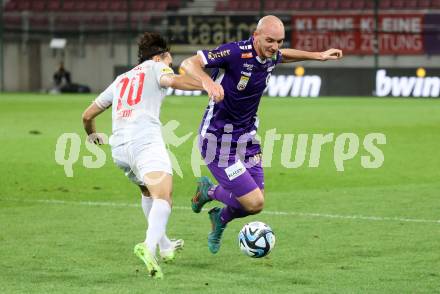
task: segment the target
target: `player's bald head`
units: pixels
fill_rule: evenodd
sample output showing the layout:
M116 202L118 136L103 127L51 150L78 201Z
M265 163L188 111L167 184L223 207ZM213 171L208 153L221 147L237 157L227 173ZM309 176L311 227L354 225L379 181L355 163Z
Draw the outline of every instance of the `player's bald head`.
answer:
M275 37L280 37L284 38L284 25L282 21L277 17L273 15L267 15L260 19L257 25L256 32L274 36Z
M260 19L257 25L257 27L253 35L254 39L254 45L258 55L262 58L269 58L274 56L282 46L285 36L284 26L281 20L277 17L272 15L268 15Z

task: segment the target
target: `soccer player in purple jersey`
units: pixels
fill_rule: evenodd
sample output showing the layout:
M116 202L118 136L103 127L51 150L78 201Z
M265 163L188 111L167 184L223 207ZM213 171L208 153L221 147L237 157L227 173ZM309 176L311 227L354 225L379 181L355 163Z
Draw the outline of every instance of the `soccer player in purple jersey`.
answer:
M193 211L199 214L204 204L215 199L226 205L222 208L215 207L209 211L209 217L212 224L212 230L208 236L208 248L213 253L217 253L220 248L221 236L228 222L234 219L261 212L264 204L264 175L261 163L261 151L259 143L255 138L258 126L257 112L261 97L266 87L271 74L277 64L306 60L334 60L342 58L342 50L332 49L322 52L310 52L292 49L281 49L285 35L284 25L279 18L271 15L262 18L258 23L256 30L250 39L221 45L213 50L203 50L182 62L182 69L193 78L201 82L211 99L203 117L199 132L199 144L202 156L219 185L214 185L206 176L199 179L196 194L191 201ZM212 78L205 73L203 68L213 68ZM220 74L220 68L225 72Z

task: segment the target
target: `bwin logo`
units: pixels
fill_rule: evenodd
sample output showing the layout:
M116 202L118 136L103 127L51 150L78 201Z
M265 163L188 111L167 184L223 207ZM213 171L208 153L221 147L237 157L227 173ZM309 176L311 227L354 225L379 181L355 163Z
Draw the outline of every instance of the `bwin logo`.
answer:
M266 89L268 95L272 97L278 96L279 97L284 97L288 96L297 97L315 97L319 96L320 91L322 82L320 77L316 75L304 76L304 67L297 67L295 70L295 75L282 75L272 76L269 81L268 85Z
M425 69L419 68L416 72L417 76L407 77L406 76L400 77L390 77L386 75L386 70L382 69L377 71L376 76L376 95L380 97L391 95L391 96L396 97L402 96L403 97L438 97L440 93L440 77L425 77L426 73Z

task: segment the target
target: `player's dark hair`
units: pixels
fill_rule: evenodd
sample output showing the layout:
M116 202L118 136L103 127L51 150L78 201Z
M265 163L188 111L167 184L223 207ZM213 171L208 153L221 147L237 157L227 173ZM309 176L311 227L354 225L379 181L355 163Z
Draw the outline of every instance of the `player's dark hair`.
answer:
M138 60L139 64L149 59L156 55L163 54L170 51L167 42L160 34L152 32L145 32L141 37L138 43Z

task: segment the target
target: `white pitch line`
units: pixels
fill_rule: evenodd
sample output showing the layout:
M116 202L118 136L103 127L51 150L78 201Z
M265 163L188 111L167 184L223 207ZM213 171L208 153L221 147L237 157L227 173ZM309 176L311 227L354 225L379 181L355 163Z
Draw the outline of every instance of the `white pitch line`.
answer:
M294 212L272 211L267 211L265 210L260 213L268 215L285 216L295 216L312 217L321 218L344 219L358 220L379 221L409 222L422 223L436 223L440 224L440 220L420 219L393 217L366 216L360 215L344 215L321 213ZM40 199L36 200L24 199L0 198L0 201L22 202L33 203L53 204L68 205L93 206L127 207L140 207L140 205L131 203L113 202L85 201L69 201L50 199ZM173 206L173 209L182 210L190 210L190 207L178 206Z

